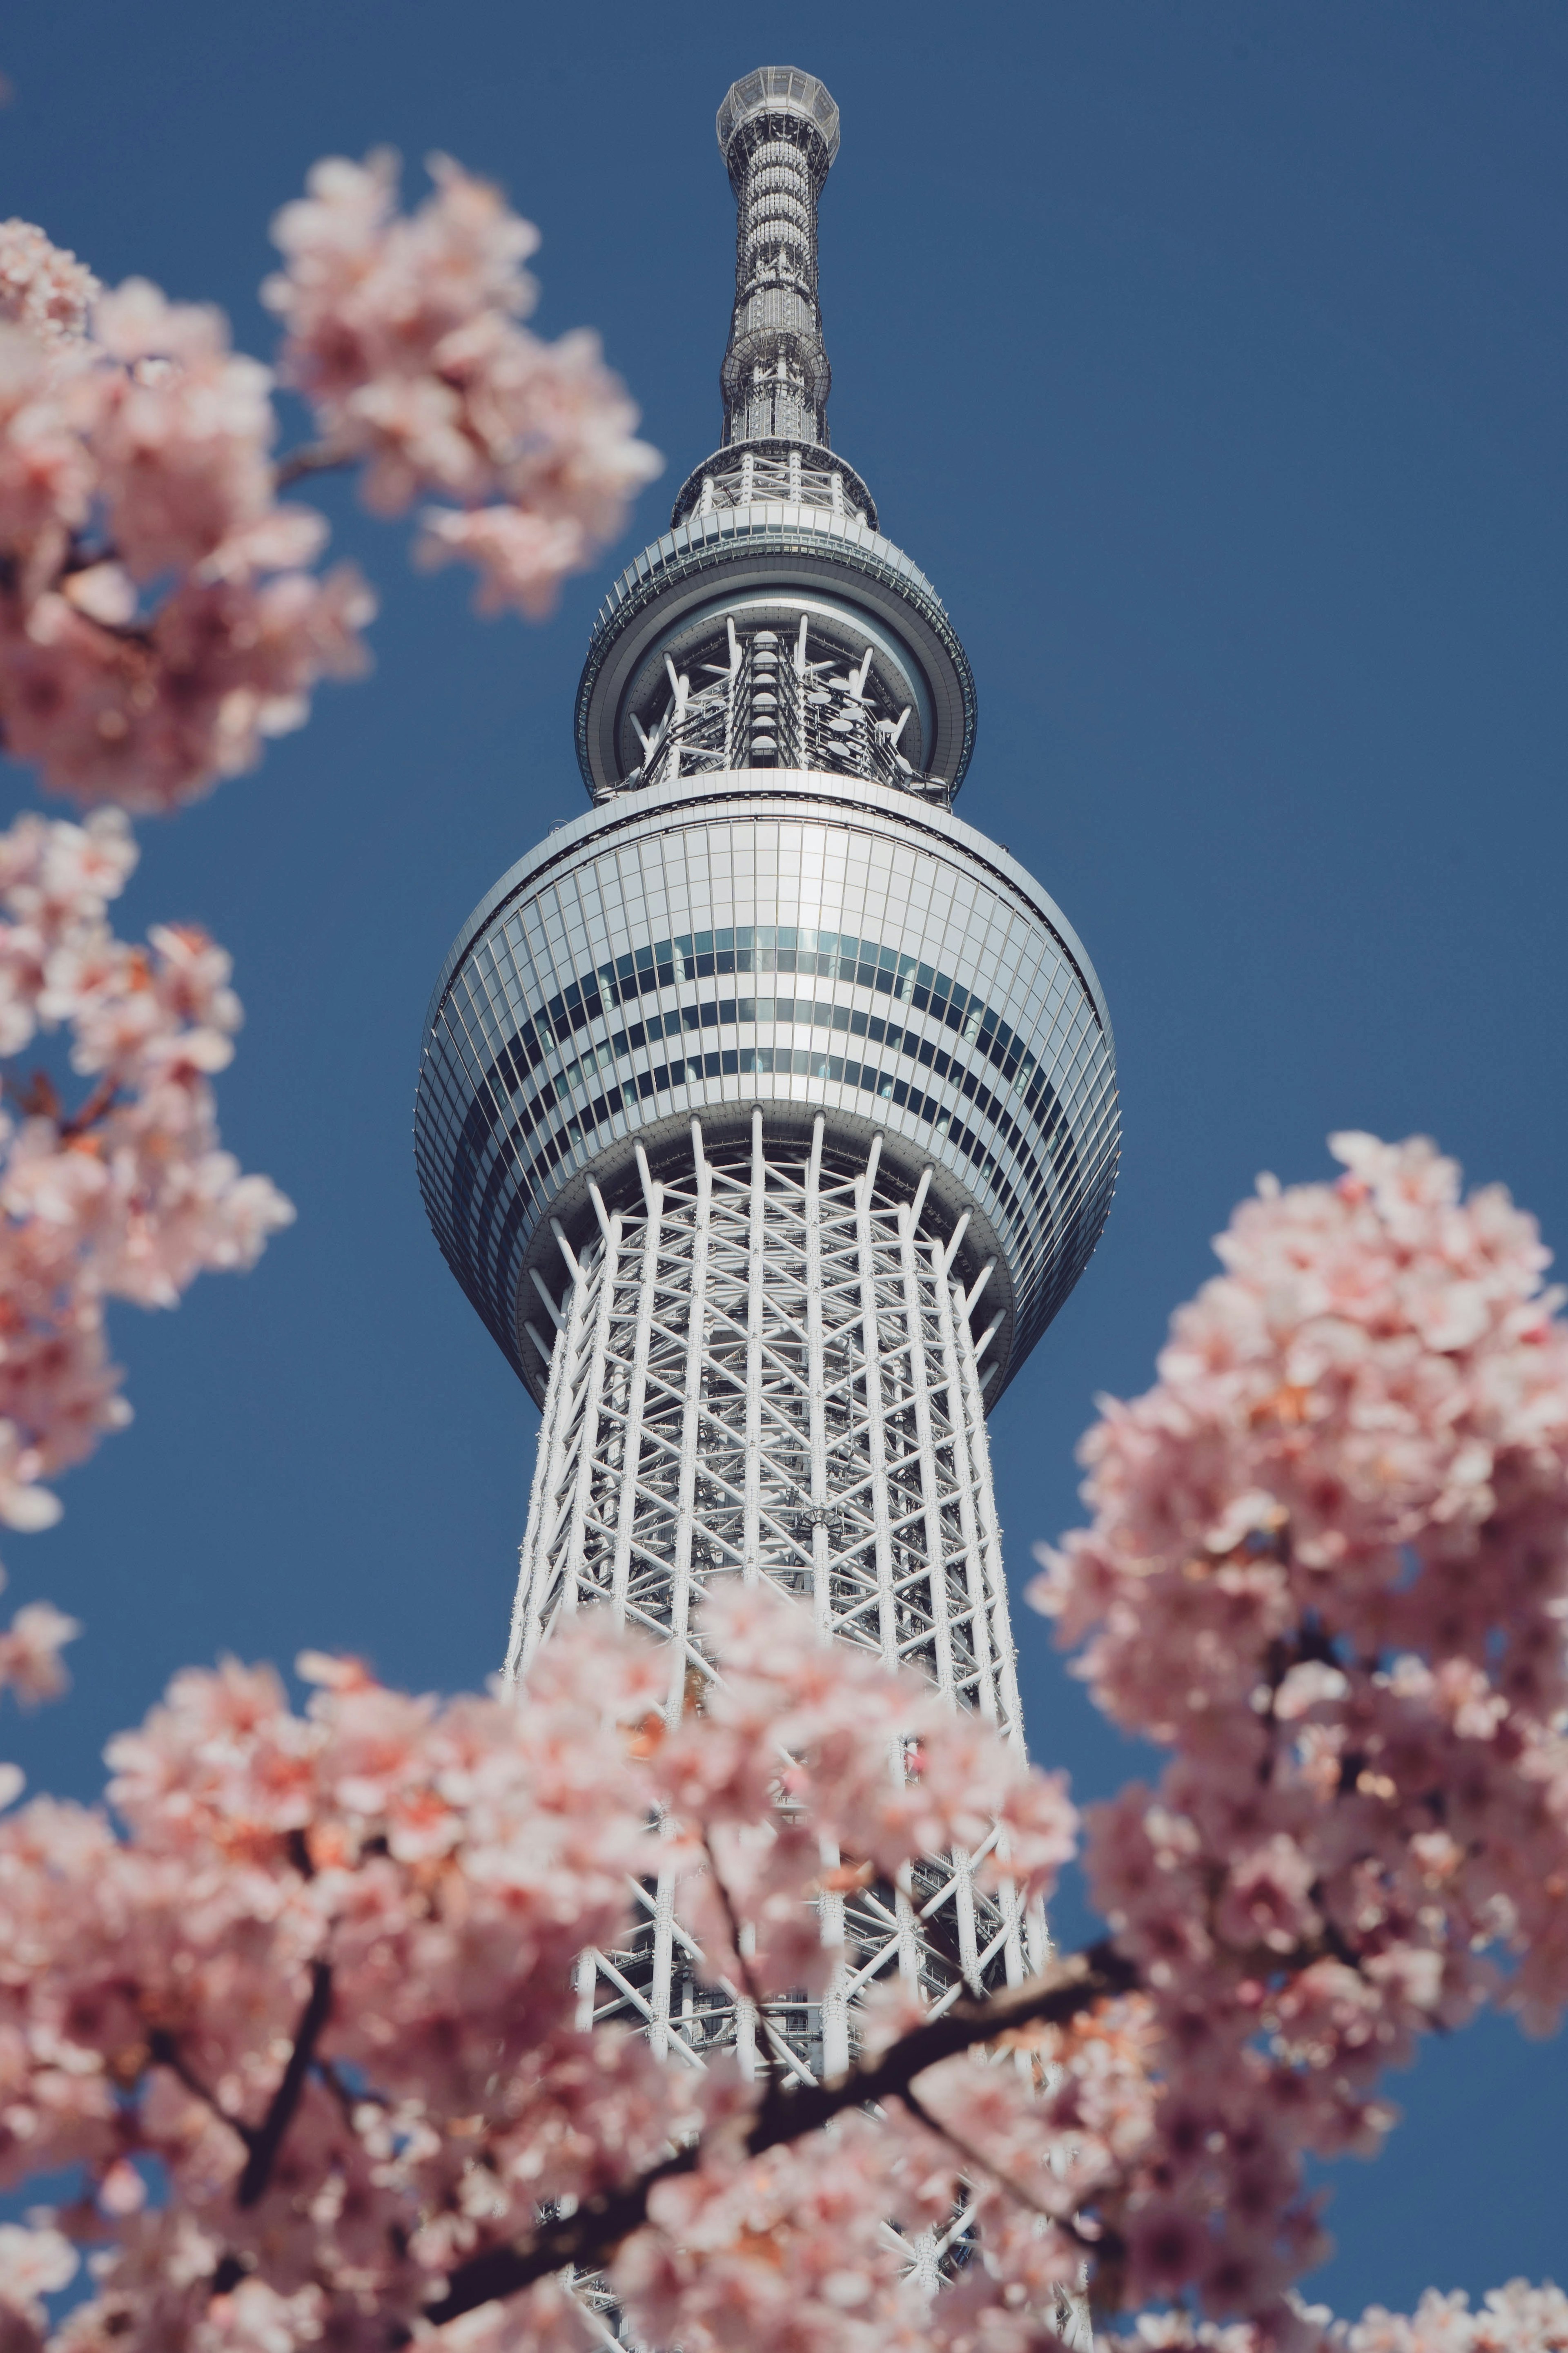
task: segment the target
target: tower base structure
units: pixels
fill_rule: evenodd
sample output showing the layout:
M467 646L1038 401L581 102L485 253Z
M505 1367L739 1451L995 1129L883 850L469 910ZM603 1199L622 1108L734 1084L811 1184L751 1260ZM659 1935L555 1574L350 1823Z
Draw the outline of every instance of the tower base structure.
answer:
M879 1179L880 1136L863 1153L828 1145L824 1114L769 1128L758 1106L745 1124L693 1118L686 1148L654 1169L639 1145L639 1196L614 1210L592 1187L600 1230L572 1272L555 1338L508 1667L521 1672L560 1618L594 1600L669 1643L668 1715L674 1723L711 1671L694 1625L703 1591L717 1577L762 1581L809 1606L822 1631L921 1673L954 1704L974 1708L1021 1748L1022 1733L975 1347L952 1242L926 1223L927 1181L910 1194ZM645 1916L626 1951L589 1957L579 1987L584 2023L613 2018L645 2027L661 2053L692 2063L731 2043L807 2082L840 2072L851 2058L853 2003L880 1979L900 1975L938 2009L956 1993L1017 1982L1041 1959L1041 1926L1009 1891L984 1894L974 1883L986 1847L922 1864L907 1887L825 1898L824 1936L843 1956L827 1999L752 2006L701 1981L676 1923L669 1886L643 1890Z

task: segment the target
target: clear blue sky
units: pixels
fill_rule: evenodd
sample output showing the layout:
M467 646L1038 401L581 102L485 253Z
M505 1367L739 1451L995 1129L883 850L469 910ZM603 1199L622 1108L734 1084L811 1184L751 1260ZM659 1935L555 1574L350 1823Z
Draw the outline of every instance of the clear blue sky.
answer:
M711 117L731 78L768 60L819 72L843 108L844 144L822 207L834 439L872 483L887 529L937 581L974 662L983 719L963 814L1008 843L1068 910L1100 967L1118 1029L1127 1134L1122 1185L1099 1257L993 1425L1013 1571L1076 1514L1072 1449L1098 1391L1143 1388L1168 1311L1210 1271L1207 1241L1258 1170L1319 1176L1331 1127L1432 1132L1480 1179L1501 1178L1568 1241L1563 996L1564 253L1568 13L1531 0L1107 0L938 7L921 0L801 0L788 14L721 5L553 7L487 0L55 2L9 15L0 55L16 98L0 120L0 211L35 217L110 280L135 271L229 308L242 344L265 353L266 221L320 153L442 148L503 182L542 229L543 328L599 324L669 463L621 550L541 629L470 621L460 578L411 575L399 537L334 501L338 535L384 588L374 680L323 694L312 726L173 828L150 827L127 920L197 916L233 949L250 1021L221 1092L227 1138L296 1199L300 1220L247 1280L207 1279L174 1315L115 1320L138 1422L67 1483L61 1527L5 1545L14 1600L45 1591L88 1621L71 1702L0 1734L38 1783L89 1793L101 1745L185 1661L344 1645L417 1688L474 1683L499 1661L533 1445L534 1413L447 1273L423 1222L410 1159L410 1109L426 994L457 925L497 874L582 798L571 744L571 700L603 577L663 525L673 487L715 441L733 223ZM1568 2060L1497 2026L1431 2050L1396 2090L1409 2120L1379 2167L1342 2169L1330 2218L1341 2252L1314 2284L1341 2308L1567 2269ZM1034 1751L1104 1792L1129 1766L1029 1621L1020 1626ZM26 776L1 766L8 809L33 802Z

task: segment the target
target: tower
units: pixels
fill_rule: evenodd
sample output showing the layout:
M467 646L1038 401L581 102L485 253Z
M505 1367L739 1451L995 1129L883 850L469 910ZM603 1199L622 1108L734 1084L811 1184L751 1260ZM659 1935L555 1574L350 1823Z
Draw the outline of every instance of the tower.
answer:
M871 491L827 439L828 373L817 296L817 200L839 144L838 111L820 81L791 68L763 68L731 88L716 127L739 206L735 299L722 372L723 442L679 490L669 527L615 582L596 619L576 703L577 754L593 807L517 861L464 923L432 997L416 1113L417 1167L431 1222L456 1276L543 1413L507 1666L519 1672L563 1614L596 1599L669 1641L671 1714L708 1670L693 1620L704 1587L722 1576L763 1579L809 1603L825 1630L916 1670L1023 1739L984 1418L1083 1271L1110 1208L1119 1138L1110 1025L1093 967L1055 902L1006 852L952 814L975 743L975 693L964 652L934 588L881 530ZM890 1970L921 1979L932 2000L1025 1975L1035 1929L1018 1902L976 1891L973 1856L934 1857L901 1889L825 1899L845 1962L826 2001L774 2004L764 2016L695 1976L667 1887L651 1887L628 1948L584 1959L581 2017L636 2020L676 2064L735 2042L804 2076L841 2068L851 2051L855 1993Z

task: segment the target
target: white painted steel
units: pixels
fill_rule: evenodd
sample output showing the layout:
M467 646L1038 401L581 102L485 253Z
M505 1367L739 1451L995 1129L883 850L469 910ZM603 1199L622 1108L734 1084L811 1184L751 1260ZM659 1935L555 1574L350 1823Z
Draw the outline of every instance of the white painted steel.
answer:
M925 1224L926 1183L909 1200L879 1171L879 1138L858 1168L835 1151L821 1114L807 1138L770 1140L759 1109L749 1137L708 1144L696 1119L686 1165L644 1179L641 1200L602 1217L595 1239L571 1260L553 1354L536 1489L524 1544L508 1674L518 1675L563 1616L593 1600L671 1644L668 1709L678 1715L692 1676L709 1678L697 1608L713 1580L739 1574L808 1603L824 1631L920 1672L956 1705L978 1709L1021 1749L1022 1734L977 1368L962 1291L951 1281L952 1245ZM844 1950L840 1976L824 2002L780 2001L753 2020L732 1994L698 1981L664 1882L650 1891L627 1948L595 1957L579 1988L583 2016L641 2022L661 2052L700 2063L710 2051L759 2036L792 2077L841 2069L853 2047L855 2002L885 1975L903 1973L940 2006L962 1990L1016 1981L1038 1957L1039 1926L1015 1899L976 1888L977 1854L923 1862L900 1889L869 1889L826 1906L823 1935Z

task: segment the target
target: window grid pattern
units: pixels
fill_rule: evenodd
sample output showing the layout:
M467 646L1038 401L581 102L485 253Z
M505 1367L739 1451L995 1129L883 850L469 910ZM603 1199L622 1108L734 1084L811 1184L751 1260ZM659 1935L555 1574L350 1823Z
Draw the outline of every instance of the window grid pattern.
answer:
M1088 1261L1108 1210L1120 1144L1112 1049L1075 958L1036 913L1011 899L955 844L937 855L890 822L679 818L679 808L596 846L591 833L563 871L500 903L468 946L440 999L427 1040L416 1111L416 1147L426 1207L448 1262L511 1362L536 1386L541 1367L525 1357L517 1303L524 1261L558 1195L656 1118L759 1101L847 1111L874 1119L959 1181L1003 1240L1017 1308L994 1396L1038 1336Z

